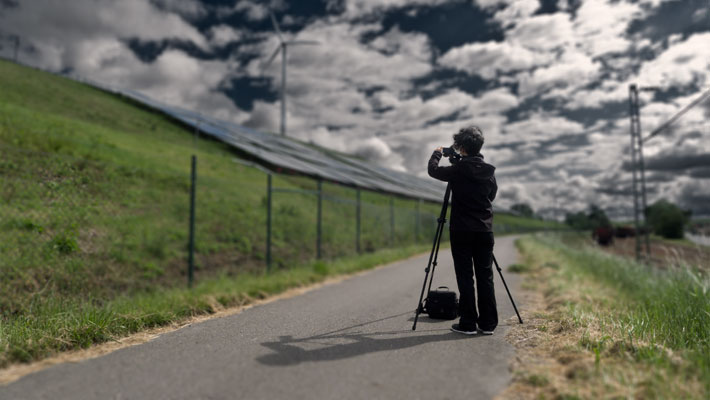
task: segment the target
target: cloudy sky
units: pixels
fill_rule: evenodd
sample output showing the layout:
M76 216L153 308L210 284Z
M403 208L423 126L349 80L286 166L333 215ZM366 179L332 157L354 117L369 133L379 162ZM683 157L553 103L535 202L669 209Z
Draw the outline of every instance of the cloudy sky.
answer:
M278 132L279 120L280 57L263 73L261 66L279 45L267 11L272 9L287 39L319 41L319 45L290 47L288 62L288 135L346 152L361 155L388 167L426 176L425 164L433 148L451 143L451 136L464 124L479 124L487 138L482 154L497 167L501 208L523 201L545 215L583 209L595 202L616 217L631 216L629 152L628 84L657 87L658 91L641 94L641 123L645 135L710 88L710 0L215 0L0 0L0 56L14 58L14 37L19 37L19 60L24 63L140 91L158 100L260 129ZM664 197L693 210L696 215L710 215L710 100L688 111L669 131L645 142L650 203Z

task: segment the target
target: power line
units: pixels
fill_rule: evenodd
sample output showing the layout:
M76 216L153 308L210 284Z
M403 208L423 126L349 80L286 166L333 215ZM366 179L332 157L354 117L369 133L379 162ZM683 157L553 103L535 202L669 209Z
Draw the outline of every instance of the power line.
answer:
M710 98L710 90L708 90L692 102L685 107L675 115L667 121L658 127L649 134L649 136L642 140L645 142L650 139L666 129L676 121L688 111L695 106Z

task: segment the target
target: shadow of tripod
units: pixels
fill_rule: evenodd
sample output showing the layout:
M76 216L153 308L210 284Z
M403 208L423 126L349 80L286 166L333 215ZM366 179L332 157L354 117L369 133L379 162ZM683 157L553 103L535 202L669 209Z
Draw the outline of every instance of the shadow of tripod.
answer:
M275 367L285 367L297 365L306 362L333 361L359 356L365 354L398 350L434 342L444 342L471 339L464 336L455 334L446 329L437 328L422 330L427 334L413 335L403 335L409 330L393 330L369 332L358 331L352 332L352 328L358 328L395 318L402 317L412 312L409 311L386 317L303 338L295 338L290 335L280 336L277 340L260 343L272 351L271 353L258 356L255 360L264 365Z

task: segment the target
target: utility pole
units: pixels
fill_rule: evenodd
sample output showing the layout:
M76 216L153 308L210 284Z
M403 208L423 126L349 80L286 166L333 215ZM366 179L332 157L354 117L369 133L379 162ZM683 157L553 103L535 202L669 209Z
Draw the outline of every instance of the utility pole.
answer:
M15 63L19 62L18 61L18 55L20 43L20 39L19 35L16 35L15 38L14 60Z
M629 84L629 91L630 123L631 145L632 172L634 211L634 217L636 245L636 257L637 261L641 261L641 228L645 238L646 259L650 261L650 245L649 230L646 224L645 214L647 207L645 176L645 170L643 154L643 141L641 135L641 131L638 94L639 88L634 84ZM655 90L655 88L643 88L640 90Z

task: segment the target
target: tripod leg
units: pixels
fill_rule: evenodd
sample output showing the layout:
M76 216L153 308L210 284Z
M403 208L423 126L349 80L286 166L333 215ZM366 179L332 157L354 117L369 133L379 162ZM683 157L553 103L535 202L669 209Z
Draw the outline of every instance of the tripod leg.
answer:
M435 255L438 251L438 244L440 241L441 235L443 228L443 223L439 222L435 236L431 254L430 255L428 264L425 270L426 273L419 300L415 315L414 324L413 322L412 330L416 330L417 323L419 314L423 311L423 303L422 303L427 285L428 280L429 282L429 287L431 286L431 282L429 278L430 277L429 273L432 272L431 276L431 280L433 280L433 270L436 265L434 259L435 259Z
M500 276L508 295L511 302L513 306L520 323L520 324L524 323L519 313L515 303L507 285L502 273L502 269L499 266L494 254L492 254L492 257L495 264L496 268L499 273Z
M444 226L446 222L446 216L451 190L450 185L447 185L440 215L431 253L429 259L427 267L425 270L426 273L424 282L415 314L414 322L411 330L416 330L419 313L423 312L423 297L427 286L427 282L429 282L429 290L433 281L433 276L438 257L438 252ZM429 274L431 270L431 279Z

